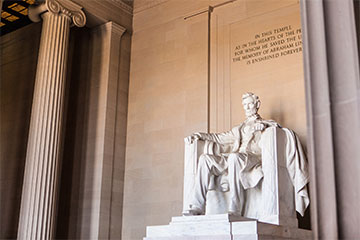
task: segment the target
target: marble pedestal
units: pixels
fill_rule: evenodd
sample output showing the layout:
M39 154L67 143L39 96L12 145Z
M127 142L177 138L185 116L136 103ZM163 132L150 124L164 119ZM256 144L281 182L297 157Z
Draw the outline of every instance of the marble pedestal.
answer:
M249 240L272 239L303 239L305 240L312 239L312 231L300 229L294 227L290 227L263 223L252 219L224 214L218 214L216 215L188 216L178 217L173 217L169 225L155 226L148 226L146 232L146 236L143 240Z

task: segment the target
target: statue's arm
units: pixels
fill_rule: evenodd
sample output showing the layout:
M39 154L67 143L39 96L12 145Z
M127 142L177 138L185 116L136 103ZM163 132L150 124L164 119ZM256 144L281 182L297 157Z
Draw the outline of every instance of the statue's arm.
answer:
M197 140L205 140L214 141L212 135L213 134L198 132L196 132L185 138L185 142L190 143L192 143Z
M232 130L220 133L209 133L197 132L185 138L185 141L191 143L195 140L204 140L211 141L215 142L219 144L227 144L232 142L236 140L237 139L239 134L236 134L237 128L233 128Z
M253 126L253 130L254 132L258 131L262 132L264 130L269 127L281 127L278 123L272 120L260 120L259 122L255 123L254 128Z
M281 127L278 123L273 120L262 120L263 125L264 123L265 128L270 127Z

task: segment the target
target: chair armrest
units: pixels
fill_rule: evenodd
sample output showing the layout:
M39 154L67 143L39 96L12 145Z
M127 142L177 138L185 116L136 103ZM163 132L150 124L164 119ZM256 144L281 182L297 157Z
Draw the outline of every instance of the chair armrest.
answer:
M204 153L204 151L205 141L201 140L196 140L191 143L186 143L185 141L185 145L184 168L185 172L184 173L185 175L190 174L196 174L199 156Z
M200 155L204 153L204 149L205 141L201 140L196 140L191 143L185 142L184 166L184 183L183 190L184 188L183 197L183 214L186 214L191 208L190 204L193 193L195 181L195 178L198 166L198 162Z

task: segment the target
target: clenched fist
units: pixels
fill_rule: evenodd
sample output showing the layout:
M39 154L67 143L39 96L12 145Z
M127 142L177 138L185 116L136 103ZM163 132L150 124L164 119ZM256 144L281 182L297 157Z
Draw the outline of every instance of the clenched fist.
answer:
M193 134L185 138L184 139L185 143L190 144L194 142L196 140L202 139L201 138L201 134L197 132L198 133L193 133Z
M254 131L262 131L266 128L265 124L261 123L255 123L253 129L254 127Z

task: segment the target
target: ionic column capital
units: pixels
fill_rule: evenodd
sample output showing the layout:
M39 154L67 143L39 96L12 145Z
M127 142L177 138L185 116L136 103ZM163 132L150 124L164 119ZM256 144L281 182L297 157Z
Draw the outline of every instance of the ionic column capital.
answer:
M83 27L86 23L86 16L84 12L82 11L82 7L79 5L69 0L45 0L45 2L40 4L41 5L34 6L30 6L29 11L29 18L34 22L39 22L41 19L41 14L48 12L58 15L64 15L70 18L71 19L73 24L78 27Z

